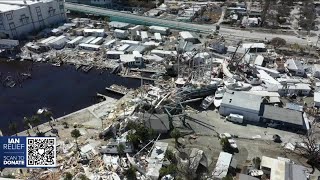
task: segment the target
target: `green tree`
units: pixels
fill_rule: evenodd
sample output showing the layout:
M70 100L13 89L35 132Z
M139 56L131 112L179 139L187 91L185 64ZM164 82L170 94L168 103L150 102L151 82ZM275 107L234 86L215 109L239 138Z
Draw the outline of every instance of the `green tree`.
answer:
M25 117L24 116L23 123L24 127L28 130L27 131L28 136L31 136L30 132L29 128L30 130L30 122L31 122L29 118Z
M177 148L179 144L178 140L181 136L181 132L177 129L175 128L170 132L170 136L175 139L175 145Z
M43 113L43 115L46 120L46 122L47 120L49 124L51 128L52 129L53 129L52 122L50 121L54 120L53 115L53 113L51 111L47 110L46 109Z
M315 25L316 13L314 2L314 0L304 0L303 2L302 0L302 5L300 9L300 11L299 26L303 28L309 32L314 26Z
M73 129L71 132L71 136L75 139L77 151L79 151L78 140L78 139L81 135L80 131L77 129Z
M271 39L270 44L274 46L274 48L278 48L283 46L286 45L286 41L283 39L278 37L274 37L276 38Z
M130 167L126 170L125 170L124 174L128 180L137 180L136 173L136 169L132 166Z
M220 144L222 147L223 151L230 153L232 153L231 147L229 142L227 138L221 138L220 140Z
M69 172L65 172L64 174L64 178L62 179L67 180L72 180L73 179L73 175Z
M82 180L90 180L86 175L82 174L80 176L79 174L79 179Z
M18 125L14 122L10 122L9 127L10 131L12 132L17 136L18 131L17 126Z
M117 151L120 156L123 156L125 152L125 145L121 143L117 146Z
M255 159L254 157L252 161L254 166L257 170L258 169L260 168L260 166L261 161L260 157L255 157Z
M160 170L159 173L160 173L160 177L162 177L166 175L170 174L174 176L175 176L176 172L177 174L178 169L176 165L175 164L171 164L165 167L164 165Z
M134 148L138 148L138 147L141 143L139 142L146 142L151 139L153 139L155 134L153 130L153 129L145 127L142 123L138 123L130 121L127 125L127 129L133 130L136 132L130 132L127 137L127 141L132 143L134 147Z
M68 129L66 128L69 128L69 124L68 123L64 121L62 124L64 127L64 128Z
M127 136L127 141L131 143L132 143L133 147L136 149L137 149L140 143L140 137L136 134L132 132L130 132Z
M230 175L228 175L224 177L223 176L222 180L233 180L233 177Z
M169 160L171 163L176 164L177 162L176 156L175 155L171 150L167 149L167 151L165 153L165 158Z
M38 125L40 124L41 120L39 117L40 116L34 115L30 118L30 121L32 125L32 126L36 126L36 131L37 129L36 133L40 133L40 131Z

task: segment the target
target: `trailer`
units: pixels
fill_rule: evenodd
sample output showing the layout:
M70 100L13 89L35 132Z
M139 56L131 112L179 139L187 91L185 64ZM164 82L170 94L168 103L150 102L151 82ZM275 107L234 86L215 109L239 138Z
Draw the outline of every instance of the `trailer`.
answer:
M157 33L159 33L163 35L168 35L170 31L169 32L169 28L165 27L157 26L150 26L149 28L150 32Z
M68 40L69 39L65 38L67 37L62 35L54 39L47 44L51 45L49 46L55 49L62 49L66 44Z
M124 52L122 51L107 51L106 55L107 53L107 58L112 59L120 59L120 55L124 54Z
M87 39L82 43L86 44L90 44L94 39L97 39L95 37L91 37Z
M53 36L49 37L41 41L40 40L40 44L44 45L48 45L48 43L56 38L56 36Z
M125 44L117 48L118 51L123 51L127 50L130 46L129 44Z
M141 38L142 42L144 42L148 41L149 38L148 35L147 31L141 31Z
M76 45L80 44L80 42L85 38L83 36L79 36L77 37L72 40L68 42L67 43L67 47L71 48L75 48Z
M90 44L98 45L102 44L103 40L104 42L103 37L97 37L97 38L90 42Z
M105 30L103 29L84 29L83 32L84 36L91 36L100 37L104 37L105 34Z
M159 42L163 41L162 40L161 34L159 33L154 33L155 40Z
M100 45L88 44L81 43L83 44L79 44L79 49L82 50L82 49L87 50L98 51L100 49Z
M128 31L124 30L117 29L115 30L114 31L114 35L113 33L114 37L121 39L124 39L128 37Z
M104 44L105 47L108 48L112 48L113 44L117 41L114 39L112 40L111 40Z

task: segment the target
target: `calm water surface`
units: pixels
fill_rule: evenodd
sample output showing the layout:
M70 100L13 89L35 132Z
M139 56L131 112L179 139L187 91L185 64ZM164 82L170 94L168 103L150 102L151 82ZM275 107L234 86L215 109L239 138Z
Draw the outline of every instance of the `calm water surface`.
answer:
M0 87L0 128L4 134L12 134L8 128L10 121L17 123L19 130L23 129L22 121L25 116L29 117L35 114L38 109L44 107L48 107L53 113L55 118L68 114L91 105L97 102L96 93L98 92L102 94L110 95L103 89L113 84L117 84L132 88L136 88L140 86L140 81L136 80L123 78L109 73L105 71L92 69L88 74L80 71L76 71L75 67L70 65L64 65L60 67L56 67L49 64L42 63L20 62L15 61L13 62L0 61L0 78L1 82ZM16 86L12 88L6 87L2 83L7 76L11 76L16 83ZM21 73L29 73L33 76L29 79L22 78Z

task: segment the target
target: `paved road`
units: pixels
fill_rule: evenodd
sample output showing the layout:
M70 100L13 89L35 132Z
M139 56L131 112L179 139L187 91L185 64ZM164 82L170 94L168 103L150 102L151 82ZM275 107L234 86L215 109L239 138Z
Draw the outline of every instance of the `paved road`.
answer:
M72 3L65 3L65 7L70 10L74 11L87 13L99 15L104 16L108 16L119 21L122 21L132 23L148 25L155 25L167 27L181 30L185 30L199 32L208 32L206 33L212 32L212 29L215 29L215 25L202 25L189 23L179 22L171 20L167 20L148 17L132 14L102 8ZM280 37L284 39L289 43L297 43L301 45L307 45L309 40L298 38L295 36L258 32L252 31L254 32L233 29L229 29L225 27L220 27L220 34L227 36L233 36L237 38L263 40L266 38L269 40L275 37ZM315 44L317 40L317 37L313 37L309 39L311 43Z

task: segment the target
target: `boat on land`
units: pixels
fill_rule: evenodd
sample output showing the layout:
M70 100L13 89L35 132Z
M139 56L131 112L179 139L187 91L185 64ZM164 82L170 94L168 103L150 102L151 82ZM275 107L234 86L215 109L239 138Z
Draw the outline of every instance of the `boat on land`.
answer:
M211 96L207 96L202 102L200 106L201 108L205 110L209 108L210 106L214 101L214 97L212 94Z
M222 100L223 97L225 92L226 91L224 87L219 87L215 93L213 102L215 107L217 108L220 107Z

